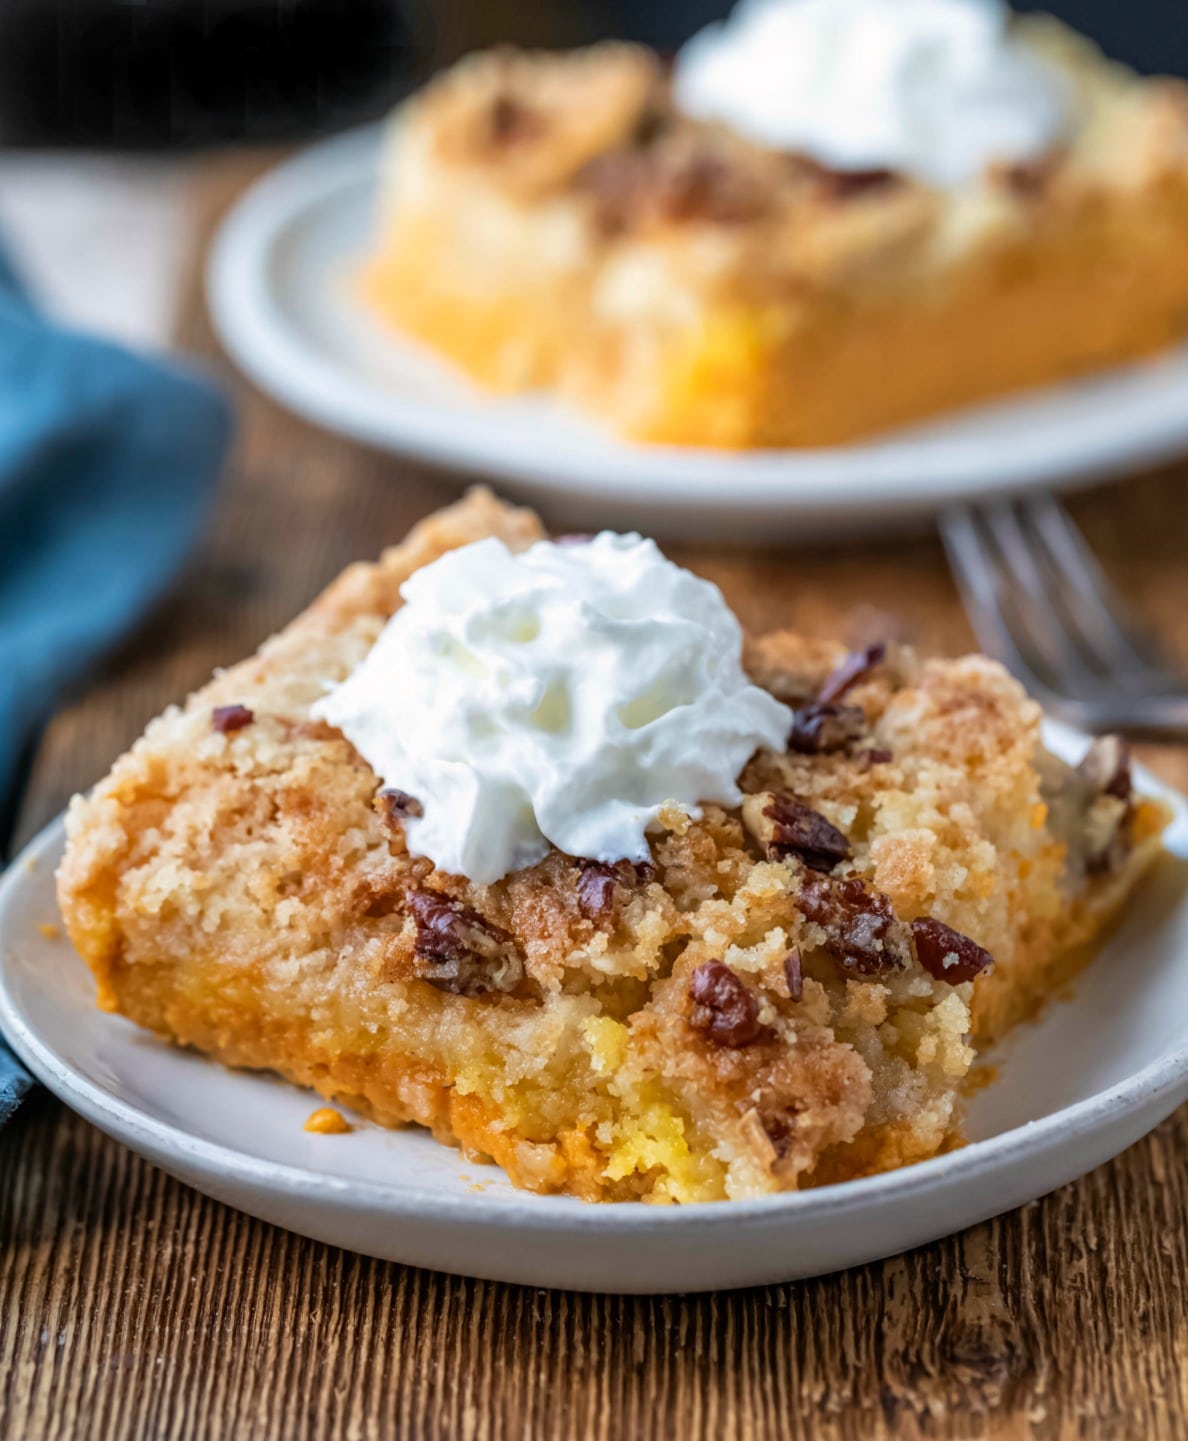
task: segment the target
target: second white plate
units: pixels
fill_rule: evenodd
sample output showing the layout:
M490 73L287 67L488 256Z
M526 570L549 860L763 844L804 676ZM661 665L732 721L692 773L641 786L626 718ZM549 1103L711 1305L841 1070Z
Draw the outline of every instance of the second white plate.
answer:
M1139 365L966 412L861 445L806 451L729 452L634 445L616 439L546 399L491 399L469 385L423 349L378 326L351 300L348 275L368 243L378 172L379 132L373 128L326 141L265 176L234 207L212 249L207 284L214 322L229 352L259 384L295 411L333 430L397 453L499 479L505 490L547 505L552 516L664 536L797 540L918 520L954 503L997 491L1070 486L1166 459L1188 449L1188 347Z

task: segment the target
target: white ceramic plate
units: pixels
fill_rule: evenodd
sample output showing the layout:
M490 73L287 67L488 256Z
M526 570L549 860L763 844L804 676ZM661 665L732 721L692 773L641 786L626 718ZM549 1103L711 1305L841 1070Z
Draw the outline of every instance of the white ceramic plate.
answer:
M207 286L214 322L229 352L259 384L297 412L329 428L400 454L500 479L507 491L548 504L552 515L591 525L635 526L651 534L743 539L808 538L920 519L950 504L1000 490L1068 486L1153 463L1188 449L1188 350L1096 378L977 409L868 444L809 451L732 452L637 446L616 440L569 411L542 399L493 400L468 385L426 351L372 322L352 300L347 279L368 242L377 175L378 131L369 129L322 143L265 177L233 208L212 249Z
M1188 1096L1188 804L1143 774L1141 786L1165 794L1177 810L1166 861L1142 893L1123 927L1079 983L1074 996L1011 1039L998 1080L973 1100L967 1117L970 1146L911 1168L842 1185L753 1201L666 1208L637 1205L601 1206L514 1191L497 1168L470 1163L418 1130L390 1132L362 1122L349 1136L312 1136L301 1129L317 1098L266 1076L230 1070L170 1046L95 1008L91 977L66 941L45 937L38 926L56 918L52 873L63 844L60 820L46 830L0 884L0 1027L47 1087L99 1127L183 1180L220 1200L305 1235L378 1257L467 1275L544 1286L641 1293L705 1290L776 1282L834 1270L900 1252L1022 1204L1087 1172L1139 1138ZM1084 742L1067 731L1052 731L1060 752L1078 755Z

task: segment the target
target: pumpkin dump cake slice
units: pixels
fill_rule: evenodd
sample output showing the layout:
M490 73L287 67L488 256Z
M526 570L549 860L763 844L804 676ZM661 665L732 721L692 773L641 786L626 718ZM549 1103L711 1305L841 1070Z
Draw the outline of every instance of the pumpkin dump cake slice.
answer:
M731 447L834 445L983 399L1153 353L1188 332L1188 87L1175 80L1140 80L1048 17L1011 18L999 0L744 0L729 21L692 40L671 70L642 48L609 44L565 55L496 51L469 58L434 82L394 117L381 173L381 219L361 286L366 304L386 321L426 342L483 385L502 391L554 389L615 430L647 441Z
M1036 1006L1106 924L1159 847L1162 808L1132 793L1124 751L1101 741L1075 771L1042 750L1038 710L1001 668L981 657L923 663L876 648L854 656L785 632L745 640L718 593L633 536L543 546L537 519L480 491L423 523L376 564L354 565L280 635L157 721L89 797L73 801L58 889L70 936L97 976L100 1005L233 1066L268 1068L389 1125L411 1122L504 1166L518 1186L594 1199L701 1200L795 1189L916 1161L952 1143L958 1094L978 1037L989 1037Z

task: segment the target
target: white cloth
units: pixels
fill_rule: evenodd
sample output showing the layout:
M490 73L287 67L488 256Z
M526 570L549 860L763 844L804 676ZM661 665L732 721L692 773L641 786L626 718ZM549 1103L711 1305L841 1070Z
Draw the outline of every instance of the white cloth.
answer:
M187 237L185 221L186 169L176 161L31 153L0 156L0 232L14 263L44 309L68 324L141 348L159 348L169 343L177 316L178 293Z

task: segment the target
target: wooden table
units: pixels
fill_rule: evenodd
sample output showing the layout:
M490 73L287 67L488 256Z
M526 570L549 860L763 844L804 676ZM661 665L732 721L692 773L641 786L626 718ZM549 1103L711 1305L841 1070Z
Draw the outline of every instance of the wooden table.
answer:
M820 1280L720 1296L644 1299L587 1297L462 1280L360 1258L256 1222L184 1188L41 1094L0 1137L0 1437L12 1440L415 1438L469 1441L767 1438L1057 1437L1180 1438L1188 1435L1188 1107L1112 1164L1036 1204L909 1255ZM40 748L20 829L27 837L100 773L162 706L256 645L352 558L372 554L458 490L456 483L308 429L233 377L243 428L212 533L168 604L53 721ZM673 549L676 556L719 581L747 625L793 624L854 639L893 628L926 651L955 652L971 642L937 542L926 538L803 554ZM1117 579L1188 661L1188 582L1184 554L1188 470L1103 489L1077 505L1080 520ZM182 338L191 349L217 354L193 284ZM242 179L244 161L224 163L206 185L207 215ZM1186 753L1152 748L1144 757L1170 781L1188 783Z

